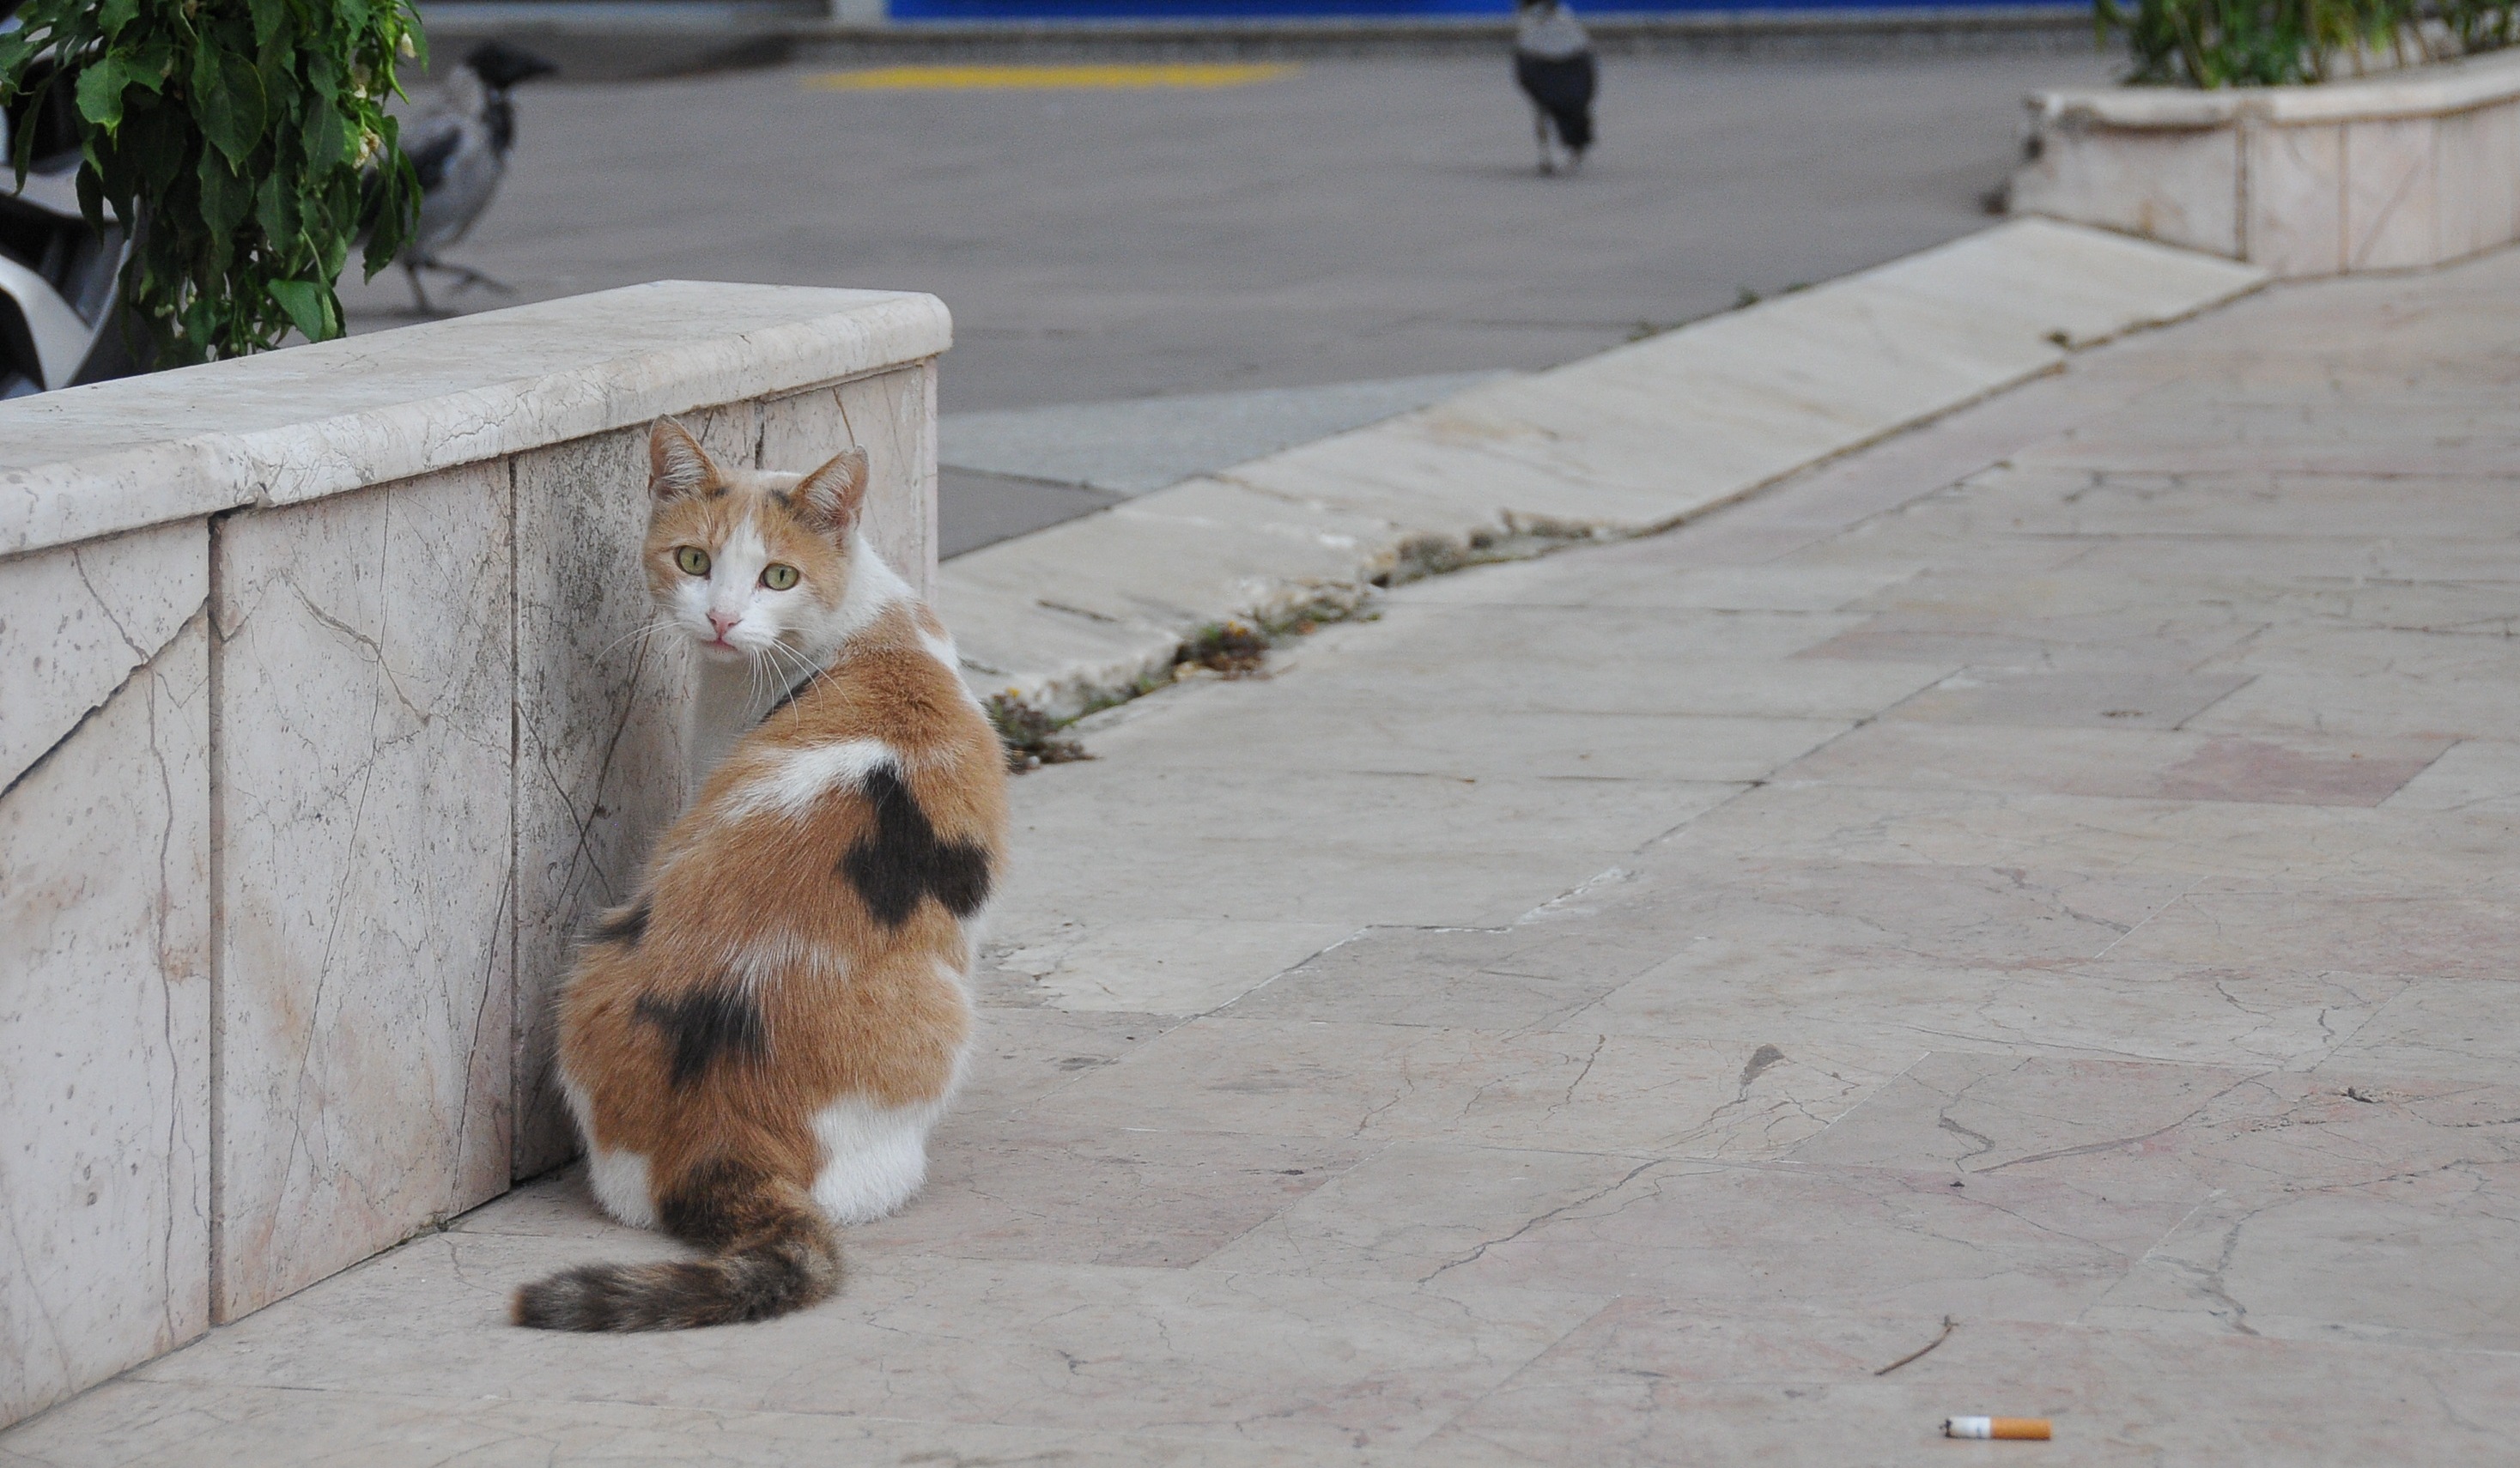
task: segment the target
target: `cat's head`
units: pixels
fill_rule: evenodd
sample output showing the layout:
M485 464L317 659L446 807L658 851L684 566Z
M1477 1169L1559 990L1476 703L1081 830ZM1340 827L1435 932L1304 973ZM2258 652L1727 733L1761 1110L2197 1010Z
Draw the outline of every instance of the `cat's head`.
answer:
M853 446L809 474L764 472L720 466L680 423L666 418L653 424L650 436L652 513L643 556L652 599L662 616L693 641L706 659L793 662L781 647L818 661L846 632L856 529L868 482L868 457Z

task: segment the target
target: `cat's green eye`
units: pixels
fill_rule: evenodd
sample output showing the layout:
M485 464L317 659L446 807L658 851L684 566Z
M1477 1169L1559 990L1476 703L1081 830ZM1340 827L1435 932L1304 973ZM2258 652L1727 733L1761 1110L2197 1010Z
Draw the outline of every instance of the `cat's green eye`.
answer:
M799 572L794 566L784 563L770 563L762 573L762 584L770 590L783 591L792 588L799 580Z
M695 576L705 576L710 569L711 557L705 550L696 547L685 546L678 549L675 554L676 563L683 572Z

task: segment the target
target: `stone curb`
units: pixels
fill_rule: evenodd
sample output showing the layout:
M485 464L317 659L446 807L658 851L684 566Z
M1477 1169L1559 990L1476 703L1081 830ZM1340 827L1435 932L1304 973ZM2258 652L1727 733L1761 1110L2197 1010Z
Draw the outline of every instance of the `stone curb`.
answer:
M1353 605L1378 585L1465 562L1538 553L1559 543L1653 533L1738 499L1790 474L2053 370L2074 350L2197 313L2259 288L2269 277L2257 268L2076 226L2024 219L1883 266L1538 374L1496 380L1410 414L1256 460L955 558L939 571L939 604L978 692L1006 694L1065 719L1165 680L1184 643L1227 619L1278 620L1315 604Z

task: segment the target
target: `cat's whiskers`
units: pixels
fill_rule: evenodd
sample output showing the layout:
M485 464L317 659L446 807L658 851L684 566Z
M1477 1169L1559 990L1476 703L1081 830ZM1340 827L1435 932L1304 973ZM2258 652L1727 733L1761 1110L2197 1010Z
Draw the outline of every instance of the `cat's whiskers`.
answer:
M644 645L646 640L665 631L678 630L669 618L657 617L617 638L597 652L594 657L600 661L624 644L637 640Z

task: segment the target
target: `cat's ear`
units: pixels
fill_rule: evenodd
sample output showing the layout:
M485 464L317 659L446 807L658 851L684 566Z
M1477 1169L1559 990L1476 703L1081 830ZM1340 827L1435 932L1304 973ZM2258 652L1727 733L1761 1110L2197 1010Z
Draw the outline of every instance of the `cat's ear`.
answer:
M854 530L860 516L869 480L869 457L862 447L848 447L803 479L791 493L799 516L815 528L842 540Z
M718 466L691 433L671 418L659 418L652 426L649 445L651 465L650 493L660 502L722 488L725 482Z

